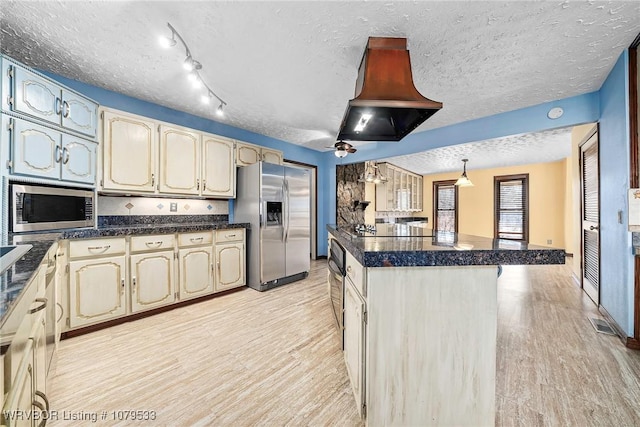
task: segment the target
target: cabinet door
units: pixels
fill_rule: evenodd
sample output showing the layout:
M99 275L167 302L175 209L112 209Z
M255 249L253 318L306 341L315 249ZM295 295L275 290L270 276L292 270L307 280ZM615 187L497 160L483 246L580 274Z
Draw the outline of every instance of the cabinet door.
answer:
M261 151L262 155L262 160L269 163L278 164L282 164L283 160L282 152L275 150L271 150L263 148L262 149Z
M62 133L19 119L11 119L13 128L11 132L12 138L11 150L12 152L11 156L13 164L12 173L55 179L60 179L60 168L59 161L62 155L60 143L61 144Z
M18 369L16 380L8 391L4 404L2 414L0 414L0 422L3 426L30 427L34 424L32 419L27 419L26 415L32 414L32 412L35 408L32 407L35 395L35 384L33 364L33 343L30 339L25 349L25 354ZM21 417L17 417L18 414L25 414Z
M95 184L97 144L93 142L66 134L62 134L62 144L61 163L62 165L61 178L67 181L72 181L90 184Z
M235 165L234 146L233 141L214 137L210 135L203 135L203 149L202 195L210 196L235 197Z
M366 305L348 279L345 279L345 285L344 308L344 356L348 373L351 383L358 410L361 416L365 398L364 381L365 357L365 326L364 316Z
M70 262L70 314L70 326L73 328L116 318L126 314L125 292L125 256L118 256Z
M13 110L17 112L23 113L54 124L60 125L61 121L60 117L62 109L61 92L61 87L21 67L15 65L12 67L13 73Z
M62 108L61 112L62 122L61 122L64 127L78 132L91 137L95 137L97 128L97 104L86 98L64 89L62 89Z
M131 265L131 304L132 312L136 312L172 303L175 301L174 258L173 250L131 255L130 259Z
M156 151L157 141L153 122L134 116L120 115L104 110L103 121L103 188L111 190L125 190L139 192L151 192L155 191L156 169Z
M244 166L256 163L261 160L261 152L260 147L255 146L246 144L238 143L237 145L236 162L237 166Z
M231 244L216 245L215 249L216 271L215 290L220 291L241 286L245 284L244 244L240 243Z
M200 186L200 134L183 129L160 125L160 173L161 177L160 182L159 191L163 193L192 194L199 194Z
M213 252L212 247L197 247L179 250L179 267L180 273L179 284L180 288L178 297L182 300L192 298L209 294L213 292L213 278L212 274L213 266Z

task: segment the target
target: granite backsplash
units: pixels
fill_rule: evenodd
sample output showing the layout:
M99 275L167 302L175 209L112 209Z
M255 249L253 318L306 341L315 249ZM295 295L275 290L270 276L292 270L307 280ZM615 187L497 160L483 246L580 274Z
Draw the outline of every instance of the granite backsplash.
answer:
M148 225L155 224L159 225L170 224L189 224L202 223L207 224L224 222L228 222L229 216L225 214L213 214L211 215L108 215L98 216L97 223L98 228L103 228L142 225L140 224Z

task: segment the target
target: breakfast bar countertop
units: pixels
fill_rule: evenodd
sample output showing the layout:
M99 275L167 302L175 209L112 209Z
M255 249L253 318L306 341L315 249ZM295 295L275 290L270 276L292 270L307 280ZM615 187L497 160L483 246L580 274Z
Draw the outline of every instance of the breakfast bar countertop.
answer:
M484 265L523 265L546 264L564 264L566 255L563 249L533 245L517 241L502 239L495 239L449 232L441 232L421 227L414 227L402 224L386 225L377 224L377 232L355 232L353 225L345 227L332 225L327 225L327 229L332 236L365 267L447 266Z

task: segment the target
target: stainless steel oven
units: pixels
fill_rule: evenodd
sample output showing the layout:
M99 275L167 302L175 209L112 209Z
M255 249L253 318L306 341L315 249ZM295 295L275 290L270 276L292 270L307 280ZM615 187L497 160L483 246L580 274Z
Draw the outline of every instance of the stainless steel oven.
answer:
M18 232L53 230L69 228L76 228L93 227L95 223L94 210L94 191L59 187L27 185L14 183L10 185L11 201L10 199L11 231Z
M344 308L343 304L344 296L345 262L345 250L336 240L331 239L330 254L328 261L328 283L331 305L336 323L342 348L344 348L344 331L343 314Z

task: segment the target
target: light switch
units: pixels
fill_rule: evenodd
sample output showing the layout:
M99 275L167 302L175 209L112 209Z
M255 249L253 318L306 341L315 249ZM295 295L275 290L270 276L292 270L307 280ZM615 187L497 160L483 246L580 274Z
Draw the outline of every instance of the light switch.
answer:
M171 202L170 205L170 212L177 212L177 202Z

